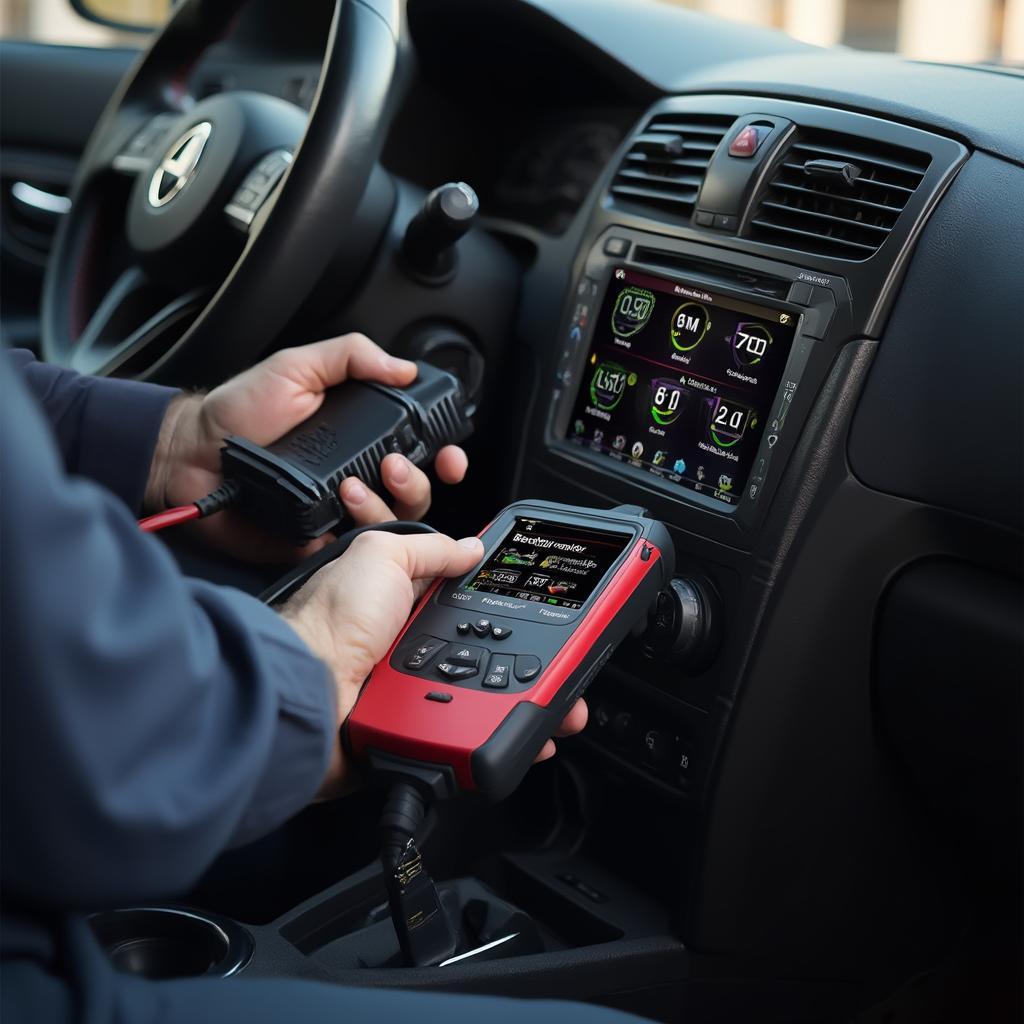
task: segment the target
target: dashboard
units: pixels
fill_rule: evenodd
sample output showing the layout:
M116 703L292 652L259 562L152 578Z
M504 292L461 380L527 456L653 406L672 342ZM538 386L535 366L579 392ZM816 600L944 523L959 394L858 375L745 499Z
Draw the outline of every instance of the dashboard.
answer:
M999 801L979 799L997 777L1012 789L1020 739L1008 740L999 723L1019 702L1019 690L978 678L979 650L1008 650L978 634L952 568L941 591L929 589L945 566L974 566L996 621L1011 622L1004 575L1021 564L1022 425L1018 381L989 371L1020 355L1008 341L1024 276L1011 236L1023 229L1024 139L1018 129L1024 82L1019 72L915 65L874 55L818 50L779 36L652 4L630 4L631 18L606 3L498 3L488 17L457 24L466 6L427 3L409 10L430 102L412 96L420 138L442 123L492 156L481 186L485 222L525 269L517 316L503 350L487 353L500 383L494 402L512 415L502 479L511 497L533 495L594 505L639 504L668 525L693 598L713 620L711 652L685 662L650 660L638 647L620 652L591 691L591 719L580 749L598 778L623 786L623 805L649 792L674 806L678 829L667 843L608 834L596 856L665 895L657 857L681 853L692 866L669 889L684 915L688 943L775 959L773 921L819 935L823 918L849 930L812 950L796 939L803 963L834 964L871 946L878 963L902 959L900 944L940 926L926 913L881 937L844 908L845 891L882 920L905 893L919 890L925 856L896 866L886 854L849 865L847 849L887 848L894 828L910 844L927 842L893 810L902 772L911 774L931 809L955 805L976 830L975 864L1008 842ZM922 602L960 609L929 689L918 680L919 647L903 625L929 615L902 602L905 586ZM557 217L503 203L503 168L514 178L526 166L556 170L563 202ZM992 408L1000 442L979 446L958 423L968 392ZM559 156L561 141L601 129L574 177ZM979 761L964 776L937 768L968 733ZM392 166L416 172L403 133L391 141ZM480 165L453 139L446 172ZM986 694L987 710L962 695L966 679ZM797 892L816 892L823 905L793 907Z
M499 483L511 497L534 495L581 503L642 505L669 525L690 579L716 617L717 654L689 665L651 663L638 650L617 656L597 687L586 742L605 769L698 806L727 785L749 811L764 797L741 773L726 776L743 722L745 750L798 741L786 720L775 722L773 696L846 738L833 749L857 761L873 741L874 721L854 695L871 685L875 614L892 579L915 560L953 557L1002 573L1019 544L1022 479L1020 402L1010 378L984 370L1007 359L1006 334L1024 275L1009 242L1024 178L1020 71L913 65L890 57L811 47L779 35L648 2L633 3L625 21L618 3L537 0L479 5L421 0L408 8L419 63L417 83L400 111L384 159L390 171L425 188L448 176L479 186L485 225L523 268L518 310L503 344L483 351L497 383L490 407L511 412ZM950 413L966 391L990 398L1009 456L971 442ZM858 714L837 720L842 701L824 707L813 679L842 679ZM972 323L969 358L954 308ZM793 795L808 790L779 769ZM811 562L807 545L826 536Z

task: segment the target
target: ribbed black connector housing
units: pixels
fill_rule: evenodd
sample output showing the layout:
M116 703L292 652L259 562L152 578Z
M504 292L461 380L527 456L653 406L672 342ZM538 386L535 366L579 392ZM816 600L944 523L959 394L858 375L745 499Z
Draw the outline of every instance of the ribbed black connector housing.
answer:
M386 455L398 451L419 467L430 463L442 446L462 441L471 434L473 409L456 377L422 361L415 381L404 390L368 382L349 381L329 390L318 413L273 444L263 447L241 437L228 437L221 454L225 481L240 489L235 505L242 513L276 535L303 542L345 525L346 513L337 493L341 481L350 476L357 477L372 490L381 493L380 463Z

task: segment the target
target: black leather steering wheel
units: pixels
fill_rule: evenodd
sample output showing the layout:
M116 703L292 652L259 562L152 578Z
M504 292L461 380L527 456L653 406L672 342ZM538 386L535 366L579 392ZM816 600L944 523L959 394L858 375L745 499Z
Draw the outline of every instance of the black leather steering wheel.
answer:
M339 248L382 150L399 63L404 16L402 0L335 0L317 92L310 113L281 99L257 92L227 91L193 103L185 92L190 71L208 47L229 32L247 0L184 0L118 87L85 149L72 191L72 206L57 235L43 290L42 351L47 360L87 373L127 375L182 384L214 383L257 359L297 311Z

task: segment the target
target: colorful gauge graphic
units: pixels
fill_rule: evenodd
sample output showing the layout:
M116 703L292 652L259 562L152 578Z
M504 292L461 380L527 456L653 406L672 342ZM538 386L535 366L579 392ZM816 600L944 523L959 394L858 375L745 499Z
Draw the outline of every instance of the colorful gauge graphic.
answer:
M655 294L649 290L629 285L621 291L616 300L612 315L612 329L619 338L626 338L636 333L646 325L653 311L655 303Z
M742 322L737 325L736 330L732 337L726 339L731 343L735 363L739 367L749 367L757 365L765 357L773 342L771 333L764 324L755 322Z
M690 351L698 346L708 331L711 321L706 308L698 302L688 301L679 306L673 314L670 332L672 344L677 351L684 352Z
M737 444L742 438L748 426L755 427L757 423L756 417L752 410L719 396L708 400L709 412L708 434L713 443L720 448L729 448Z
M656 424L664 427L676 421L686 406L689 393L678 381L670 378L655 378L650 381L651 395L651 414Z
M611 411L618 405L626 388L629 375L624 367L612 361L602 361L596 367L590 383L590 395L593 405L604 411Z

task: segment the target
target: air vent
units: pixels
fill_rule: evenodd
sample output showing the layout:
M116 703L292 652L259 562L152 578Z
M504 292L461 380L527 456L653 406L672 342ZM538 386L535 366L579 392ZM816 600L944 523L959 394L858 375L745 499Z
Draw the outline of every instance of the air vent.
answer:
M853 260L868 259L885 241L928 168L930 157L926 154L864 138L827 132L804 132L788 147L761 199L750 225L749 236L757 241L807 252Z
M618 199L635 205L652 206L686 220L691 216L710 161L718 145L735 120L732 116L688 114L666 114L654 117L633 140L630 148L615 176L610 191Z

